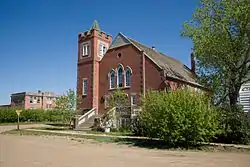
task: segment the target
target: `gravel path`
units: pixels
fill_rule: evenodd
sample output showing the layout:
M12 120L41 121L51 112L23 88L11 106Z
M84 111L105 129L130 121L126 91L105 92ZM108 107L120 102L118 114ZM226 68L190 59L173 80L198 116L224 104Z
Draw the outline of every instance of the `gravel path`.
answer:
M0 135L0 167L73 167L84 166L121 167L167 167L181 167L186 166L199 167L203 166L210 167L216 166L221 167L231 167L235 166L240 167L250 167L250 156L249 152L243 153L209 152L176 151L158 150L154 150L130 147L122 145L110 144L102 144L92 143L87 140L81 141L81 142L64 137L56 137L48 136L44 137L40 136L26 136L4 135ZM0 131L8 130L13 128L13 126L3 127L0 126ZM25 125L24 128L34 127L34 125ZM43 125L35 125L39 127Z

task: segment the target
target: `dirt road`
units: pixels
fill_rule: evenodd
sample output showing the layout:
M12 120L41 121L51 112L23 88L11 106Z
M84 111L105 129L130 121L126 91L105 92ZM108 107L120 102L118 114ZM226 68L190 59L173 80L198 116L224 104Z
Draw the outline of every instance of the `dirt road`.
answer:
M97 166L108 167L166 167L181 167L186 166L199 167L203 166L210 167L216 166L221 167L231 167L235 166L240 167L250 167L250 153L236 153L214 152L198 152L154 150L139 148L135 148L112 144L100 144L92 143L89 141L79 142L63 137L48 137L26 136L2 135L0 133L0 167L75 167L84 166L93 167Z

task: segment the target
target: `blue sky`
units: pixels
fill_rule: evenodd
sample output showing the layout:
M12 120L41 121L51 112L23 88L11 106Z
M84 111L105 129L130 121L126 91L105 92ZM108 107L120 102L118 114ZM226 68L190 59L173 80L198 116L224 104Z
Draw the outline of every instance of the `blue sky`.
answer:
M155 45L156 49L181 61L190 67L190 54L192 45L191 41L180 36L184 21L191 19L193 13L198 4L198 0L142 0L110 1L60 0L0 0L0 104L8 104L10 101L10 94L14 92L27 91L35 91L39 90L46 91L52 91L61 94L70 88L76 89L77 38L78 33L85 31L90 28L94 19L98 20L102 30L110 34L114 37L120 32L140 42L150 46Z

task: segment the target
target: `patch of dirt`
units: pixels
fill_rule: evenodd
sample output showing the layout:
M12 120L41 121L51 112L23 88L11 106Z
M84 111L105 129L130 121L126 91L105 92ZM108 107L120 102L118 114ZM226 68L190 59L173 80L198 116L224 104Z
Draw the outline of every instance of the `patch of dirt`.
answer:
M191 151L175 151L129 147L124 145L97 143L87 139L78 139L70 137L48 136L28 136L6 135L0 135L0 166L3 167L40 167L44 166L49 167L69 167L84 166L121 167L150 167L154 166L161 167L171 166L180 167L187 166L198 167L205 166L210 167L217 166L221 167L246 166L246 167L250 166L250 152L244 152L237 153L227 152L213 152Z

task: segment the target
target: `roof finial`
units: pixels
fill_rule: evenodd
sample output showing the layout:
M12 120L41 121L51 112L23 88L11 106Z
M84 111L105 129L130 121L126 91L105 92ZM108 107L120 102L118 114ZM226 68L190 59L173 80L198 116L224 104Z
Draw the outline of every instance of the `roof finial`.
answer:
M97 21L98 20L94 20L94 21L90 29L90 30L94 30L92 29L96 30L101 31L100 27Z

